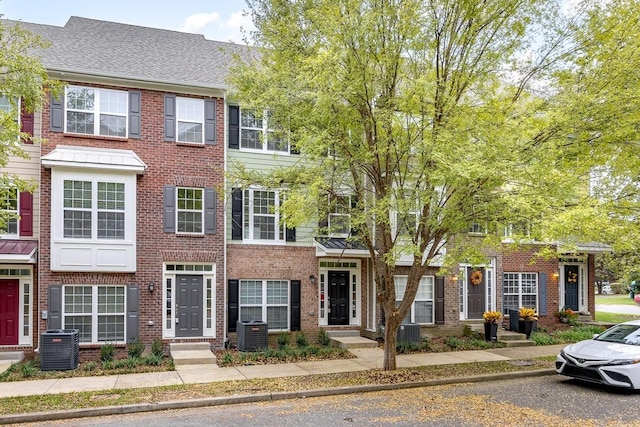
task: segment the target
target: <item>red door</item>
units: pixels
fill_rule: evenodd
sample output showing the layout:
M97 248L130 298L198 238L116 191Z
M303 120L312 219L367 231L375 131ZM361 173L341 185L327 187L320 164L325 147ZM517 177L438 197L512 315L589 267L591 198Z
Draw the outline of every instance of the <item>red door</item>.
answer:
M14 279L0 280L0 345L18 345L19 295L19 281Z

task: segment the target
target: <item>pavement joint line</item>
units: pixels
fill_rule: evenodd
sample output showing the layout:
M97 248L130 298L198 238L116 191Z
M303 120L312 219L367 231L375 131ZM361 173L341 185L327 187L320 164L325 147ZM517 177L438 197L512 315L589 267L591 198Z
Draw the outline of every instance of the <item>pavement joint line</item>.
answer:
M358 393L392 390L455 384L494 381L506 379L536 377L556 374L554 369L542 369L538 370L509 372L493 374L486 374L464 377L454 377L431 380L389 384L373 384L354 386L348 386L284 392L274 392L234 396L226 396L198 399L135 404L48 412L29 413L9 415L0 415L0 424L8 424L62 420L69 419L159 411L173 409L185 409L236 404L330 396Z

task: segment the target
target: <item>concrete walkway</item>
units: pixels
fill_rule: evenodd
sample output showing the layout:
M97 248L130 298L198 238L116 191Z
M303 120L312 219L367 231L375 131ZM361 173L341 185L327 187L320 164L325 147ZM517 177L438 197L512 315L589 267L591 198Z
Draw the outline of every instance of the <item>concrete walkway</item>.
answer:
M152 373L81 377L0 383L0 397L8 397L120 389L203 383L222 381L309 375L359 371L382 368L383 352L380 348L352 349L357 358L352 359L305 362L284 364L243 366L222 368L209 365L188 365L176 367L176 371ZM462 351L441 353L425 353L402 355L397 355L397 364L399 368L406 368L423 366L523 359L556 355L564 345L559 345L518 348L504 348L489 350Z

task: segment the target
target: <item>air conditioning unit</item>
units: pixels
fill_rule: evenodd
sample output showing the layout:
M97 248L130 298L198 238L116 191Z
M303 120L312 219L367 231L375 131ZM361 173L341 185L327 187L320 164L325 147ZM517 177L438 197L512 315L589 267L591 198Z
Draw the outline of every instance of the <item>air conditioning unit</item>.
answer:
M63 370L72 370L78 368L79 358L79 329L50 329L41 334L40 345L40 362L42 371Z
M237 326L236 333L237 331L238 349L241 351L257 351L268 347L268 326L266 322L258 321L248 321L250 322L237 321Z
M420 325L416 323L404 323L399 326L396 342L399 343L404 342L408 342L412 344L419 344L421 339Z

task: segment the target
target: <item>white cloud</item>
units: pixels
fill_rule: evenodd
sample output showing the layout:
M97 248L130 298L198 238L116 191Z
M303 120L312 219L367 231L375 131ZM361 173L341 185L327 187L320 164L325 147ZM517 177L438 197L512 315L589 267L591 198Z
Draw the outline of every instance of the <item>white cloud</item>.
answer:
M180 31L192 33L200 33L202 29L206 27L210 24L219 21L220 15L216 12L207 14L203 13L200 13L188 16L180 30Z

